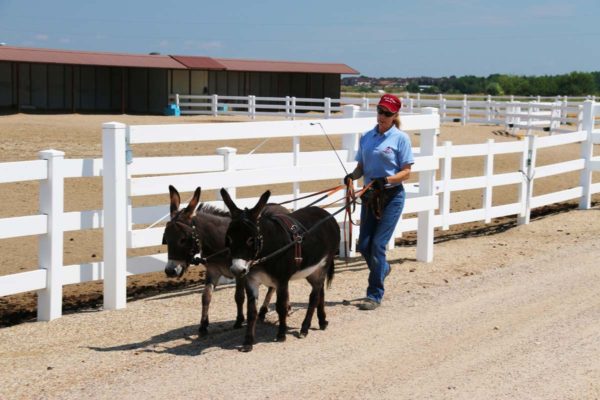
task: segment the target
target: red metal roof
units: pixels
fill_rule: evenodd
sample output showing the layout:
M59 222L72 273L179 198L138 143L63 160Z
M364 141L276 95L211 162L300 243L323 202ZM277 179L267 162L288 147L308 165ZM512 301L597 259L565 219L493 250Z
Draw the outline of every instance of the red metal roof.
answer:
M214 59L209 57L189 56L170 56L174 59L180 63L191 69L217 70L224 70L227 68L218 62Z
M187 68L169 56L155 55L139 55L115 53L72 51L35 48L24 48L8 46L0 46L0 61L65 64L82 65L110 66L125 67L159 68L176 69L185 69Z
M216 58L215 60L224 66L226 70L233 71L251 71L274 72L288 72L311 73L351 74L359 74L359 72L344 64L336 63L297 62L278 61L258 60L248 60L232 59Z
M0 46L0 61L85 65L131 67L177 69L192 69L261 72L287 72L310 73L349 74L359 74L358 71L344 64L338 63L298 62L259 60L249 60L192 56L141 55L117 53L73 51L36 48L26 48L7 46Z

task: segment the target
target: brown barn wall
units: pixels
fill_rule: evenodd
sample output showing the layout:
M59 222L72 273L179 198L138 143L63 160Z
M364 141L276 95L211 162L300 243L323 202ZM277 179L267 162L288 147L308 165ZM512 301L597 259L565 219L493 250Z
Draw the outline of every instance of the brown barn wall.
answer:
M67 112L95 112L161 114L168 101L168 95L172 93L202 95L206 86L208 94L215 94L235 96L282 97L288 96L318 98L328 97L339 98L341 76L336 74L269 72L247 72L212 70L174 70L147 68L105 67L101 66L49 64L18 62L0 62L0 109L5 110Z

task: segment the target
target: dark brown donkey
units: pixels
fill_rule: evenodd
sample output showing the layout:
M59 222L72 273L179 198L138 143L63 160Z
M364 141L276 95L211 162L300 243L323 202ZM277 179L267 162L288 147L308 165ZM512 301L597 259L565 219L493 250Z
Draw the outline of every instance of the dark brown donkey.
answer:
M178 191L170 184L170 220L166 225L162 242L168 246L168 260L165 270L167 276L180 278L194 261L196 254L201 253L206 269L205 287L202 296L202 312L199 330L199 335L206 335L209 322L208 313L213 291L217 285L220 277L235 278L229 268L229 255L228 250L225 246L225 234L231 220L230 213L205 204L199 203L201 188L197 188L191 200L186 208L179 210L181 200ZM235 300L237 305L237 315L234 327L239 329L244 321L243 307L244 299L244 278L236 278ZM264 320L274 289L269 287L258 317ZM268 205L270 212L288 213L287 209L277 205Z
M327 327L324 303L324 286L326 279L329 286L334 275L334 259L340 243L340 232L338 224L332 215L318 207L306 207L287 214L275 214L263 212L271 192L266 191L252 209L239 210L225 190L221 188L221 195L232 216L231 222L227 230L226 244L230 248L231 270L236 277L246 277L246 292L248 299L247 311L248 325L242 351L251 351L255 340L255 331L257 315L256 303L260 284L276 288L277 292L276 308L279 318L278 341L285 341L287 328L286 321L288 306L288 285L290 280L295 279L306 278L312 287L306 315L301 327L300 336L307 336L316 307L320 330Z

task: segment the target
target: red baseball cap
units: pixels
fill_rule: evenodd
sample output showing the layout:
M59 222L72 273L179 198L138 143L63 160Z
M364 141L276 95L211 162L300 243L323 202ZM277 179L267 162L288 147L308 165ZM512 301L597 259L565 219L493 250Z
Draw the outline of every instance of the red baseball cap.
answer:
M401 102L399 98L391 94L384 94L381 98L378 104L378 106L380 106L384 107L390 111L391 112L396 113L400 110L401 106Z

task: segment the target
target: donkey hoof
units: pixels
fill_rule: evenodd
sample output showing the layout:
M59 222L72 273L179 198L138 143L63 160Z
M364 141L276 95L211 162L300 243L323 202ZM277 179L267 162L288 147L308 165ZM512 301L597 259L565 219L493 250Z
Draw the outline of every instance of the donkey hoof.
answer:
M285 333L283 334L278 334L276 338L276 341L279 342L285 342L286 340L286 335Z
M328 321L324 321L319 323L319 326L321 330L325 330L328 326L329 322Z
M259 321L264 322L266 317L267 311L267 309L265 308L261 308L259 312L258 317Z
M301 338L306 338L308 334L308 330L303 330L305 329L301 330L298 337Z
M208 332L209 331L205 328L200 328L198 332L199 339L200 338L202 338L207 336Z
M248 352L252 351L253 347L253 345L251 344L244 344L239 350L242 352Z
M242 328L243 322L243 320L236 320L236 321L233 326L234 329L238 329Z

